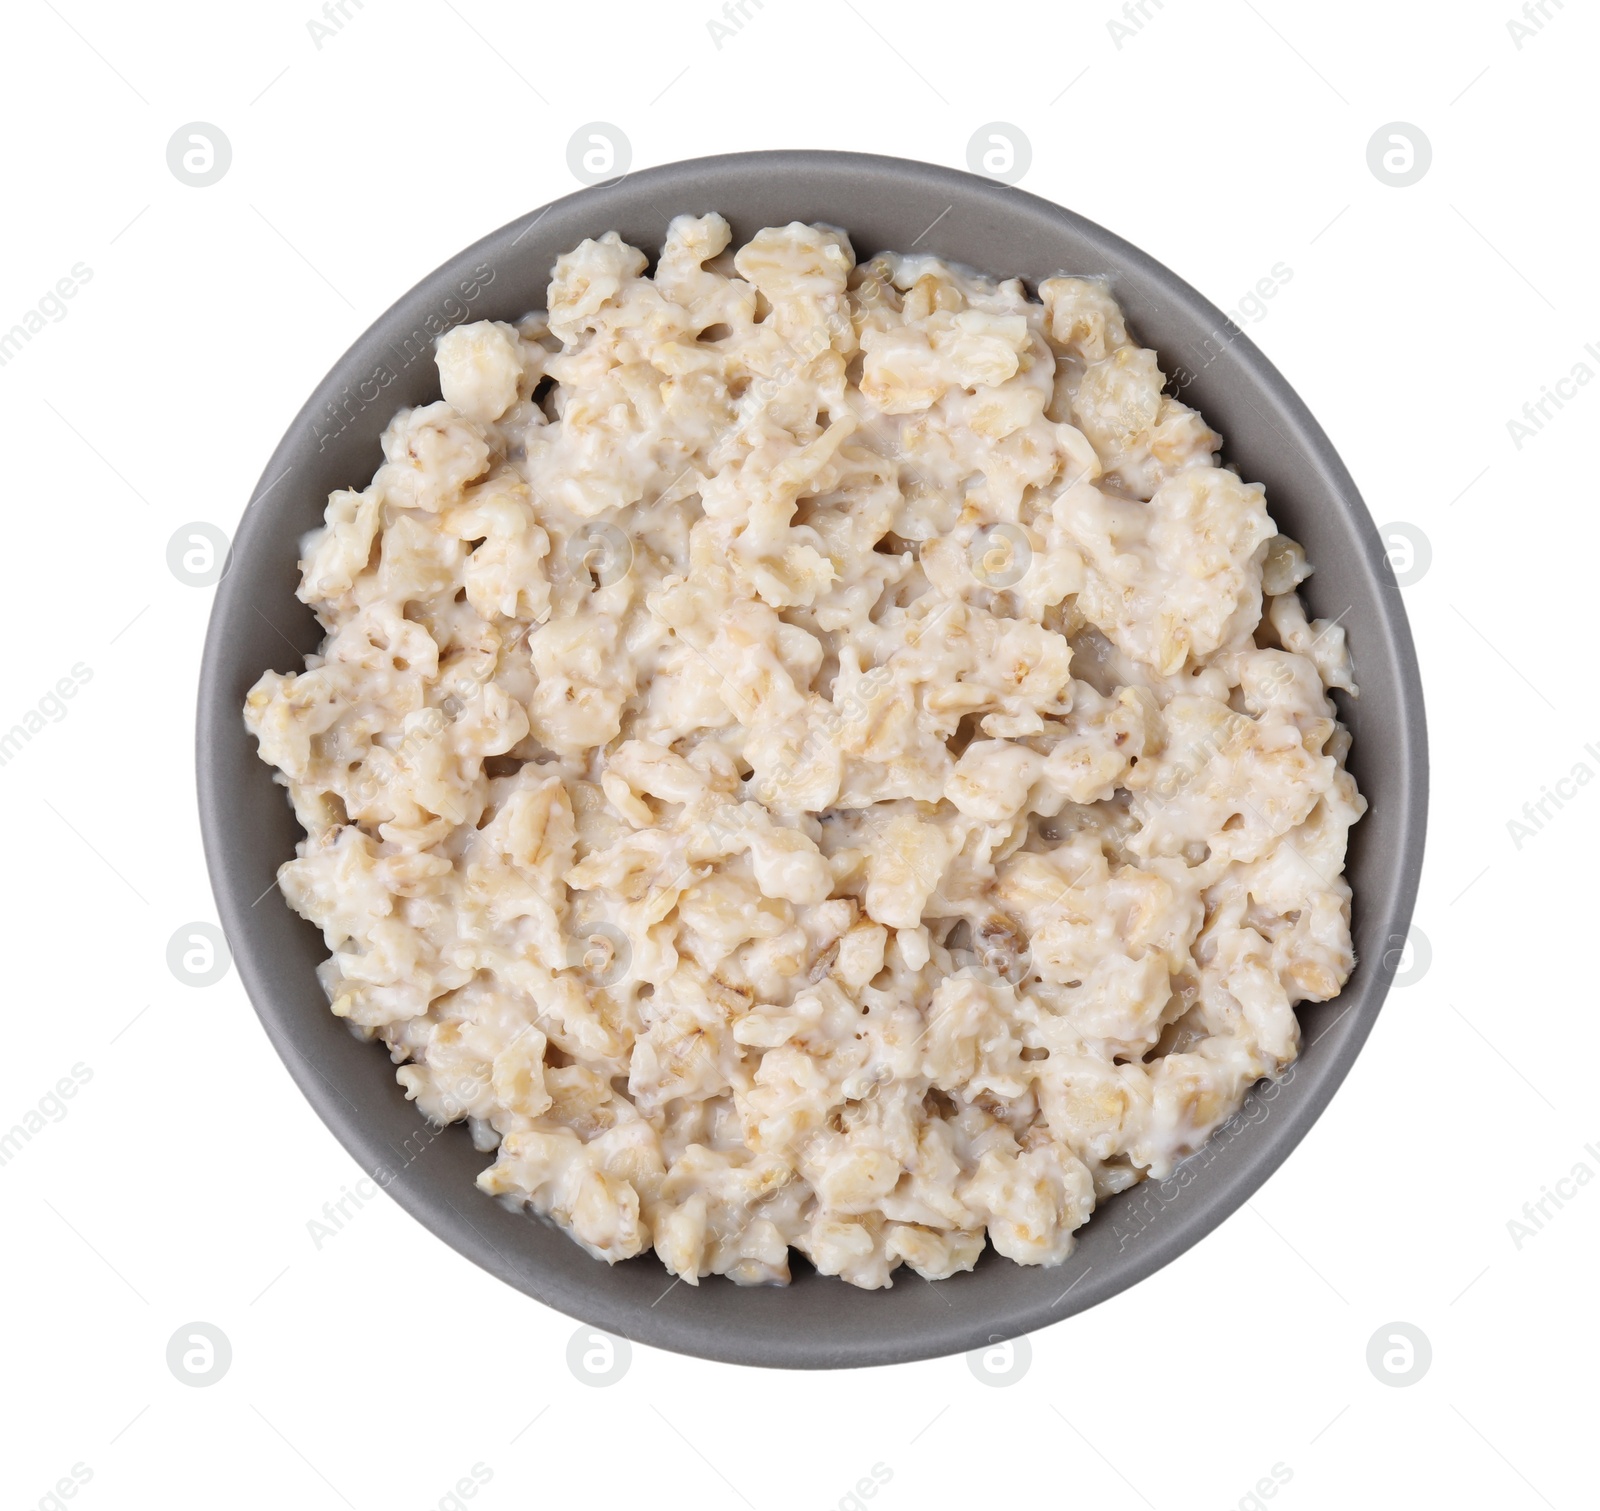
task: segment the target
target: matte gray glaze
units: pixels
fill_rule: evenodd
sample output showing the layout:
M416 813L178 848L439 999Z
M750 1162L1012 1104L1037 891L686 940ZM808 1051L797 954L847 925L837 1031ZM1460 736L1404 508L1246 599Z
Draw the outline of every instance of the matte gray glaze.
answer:
M1375 1022L1408 927L1422 859L1427 786L1424 709L1416 658L1404 610L1372 521L1332 445L1286 381L1215 306L1132 245L1054 204L973 175L925 164L857 154L795 151L739 154L672 164L583 190L496 231L419 282L350 348L291 424L242 518L211 617L198 696L198 786L205 847L219 911L241 977L269 1035L301 1089L337 1137L410 1213L453 1247L512 1286L587 1323L643 1343L724 1361L782 1367L868 1366L950 1354L1037 1329L1106 1300L1180 1255L1240 1206L1287 1156L1334 1094ZM1354 832L1350 860L1359 966L1338 1000L1300 1010L1305 1050L1283 1084L1257 1088L1239 1116L1164 1184L1141 1186L1103 1204L1059 1268L1020 1267L988 1250L975 1271L930 1286L903 1269L892 1289L870 1293L815 1273L799 1259L791 1287L742 1289L720 1278L676 1286L652 1254L608 1268L549 1225L509 1211L476 1190L473 1178L486 1163L460 1125L435 1134L403 1095L382 1047L359 1042L330 1012L313 970L326 953L318 930L292 913L272 883L300 834L286 798L245 733L239 710L263 669L293 670L320 639L313 615L296 601L298 538L319 523L329 490L366 485L380 461L379 435L396 408L439 398L431 334L466 319L513 319L542 304L556 254L613 228L654 256L671 214L715 210L730 219L737 244L765 225L817 219L847 228L860 258L879 250L926 250L994 274L1036 281L1061 271L1108 275L1136 333L1228 442L1225 455L1247 479L1265 482L1271 511L1315 563L1308 604L1347 628L1362 696L1340 703L1355 740L1350 764L1372 808Z

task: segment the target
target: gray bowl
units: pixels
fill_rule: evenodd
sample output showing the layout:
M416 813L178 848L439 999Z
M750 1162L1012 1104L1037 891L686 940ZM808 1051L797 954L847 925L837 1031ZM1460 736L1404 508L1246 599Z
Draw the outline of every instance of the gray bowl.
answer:
M434 1234L507 1283L582 1321L642 1343L718 1360L786 1368L892 1364L962 1351L1032 1331L1106 1300L1176 1258L1245 1202L1303 1137L1347 1073L1378 1013L1408 929L1422 858L1427 788L1426 736L1419 673L1405 613L1372 521L1332 445L1288 383L1214 305L1138 249L1059 206L983 178L926 164L857 154L794 151L729 155L667 165L581 191L496 231L422 280L357 340L293 420L245 511L213 609L198 692L198 788L206 855L223 925L243 981L273 1043L311 1104L357 1161ZM861 259L877 251L923 249L988 272L1036 281L1061 271L1108 275L1136 333L1228 442L1225 455L1247 479L1265 482L1272 513L1315 563L1308 604L1347 629L1362 695L1341 705L1355 741L1350 764L1372 808L1354 832L1349 865L1359 966L1336 1001L1301 1008L1304 1052L1283 1082L1255 1089L1238 1117L1166 1182L1138 1187L1101 1205L1060 1268L1022 1267L987 1251L975 1271L932 1285L903 1270L893 1289L868 1293L798 1264L789 1288L740 1288L720 1278L677 1285L651 1254L608 1268L551 1226L512 1212L477 1191L473 1179L487 1162L460 1125L436 1133L402 1094L383 1048L357 1041L330 1012L313 971L325 953L319 931L290 912L273 880L300 835L287 802L242 726L243 697L264 669L295 670L320 637L312 614L296 601L298 538L319 522L330 489L365 486L380 461L379 435L395 409L439 398L431 336L464 319L513 319L542 304L555 255L609 229L654 255L672 213L724 213L739 243L762 226L815 219L846 228Z

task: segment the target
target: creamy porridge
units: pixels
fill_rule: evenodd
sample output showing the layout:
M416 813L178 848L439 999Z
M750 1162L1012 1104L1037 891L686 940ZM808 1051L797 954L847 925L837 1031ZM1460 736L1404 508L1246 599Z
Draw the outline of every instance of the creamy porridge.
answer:
M1100 1198L1169 1171L1297 1054L1296 1003L1335 996L1353 968L1344 862L1348 828L1363 812L1328 689L1353 689L1342 628L1307 618L1298 595L1307 559L1272 523L1261 488L1218 465L1219 436L1174 397L1102 282L1059 276L1028 293L918 254L857 261L842 232L798 223L759 232L734 254L721 216L674 219L657 268L611 233L557 259L545 313L454 328L436 347L444 400L395 415L371 485L334 495L304 550L302 590L327 632L302 672L262 676L244 714L307 832L280 885L333 952L320 972L334 1013L388 1048L405 1091L436 1124L463 1119L486 1157L482 1189L552 1217L592 1254L613 1262L651 1248L684 1280L786 1281L791 1247L858 1287L886 1286L901 1263L929 1279L972 1267L986 1242L1019 1263L1057 1264Z

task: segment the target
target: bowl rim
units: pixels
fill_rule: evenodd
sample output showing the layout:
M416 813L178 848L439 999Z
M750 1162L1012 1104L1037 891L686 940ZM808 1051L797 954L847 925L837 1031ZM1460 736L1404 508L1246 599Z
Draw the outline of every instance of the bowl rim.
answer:
M938 165L874 154L790 149L722 154L668 163L579 190L515 218L446 260L390 305L341 355L295 416L251 493L213 603L199 678L196 729L198 803L207 866L230 951L255 1012L299 1089L346 1150L431 1232L507 1284L592 1326L634 1341L724 1362L796 1368L820 1368L905 1362L968 1350L1034 1331L1117 1295L1177 1258L1235 1212L1291 1154L1341 1084L1370 1032L1397 969L1420 881L1428 799L1427 739L1420 667L1403 605L1373 520L1332 444L1292 386L1227 316L1174 273L1130 243L1068 209L1012 186ZM1386 815L1385 843L1393 849L1388 903L1356 933L1390 944L1367 970L1360 965L1336 1003L1353 996L1323 1034L1345 1025L1304 1091L1285 1100L1271 1131L1222 1172L1207 1171L1207 1196L1179 1213L1110 1273L1081 1273L1069 1303L1049 1306L996 1285L976 1312L918 1324L910 1334L806 1328L746 1335L717 1314L708 1319L668 1306L660 1314L606 1292L604 1263L593 1259L593 1285L531 1276L449 1201L417 1179L383 1180L388 1155L352 1104L297 1044L234 846L233 793L215 750L243 727L228 664L230 628L250 607L238 566L270 531L274 490L304 449L309 430L352 379L352 364L372 334L424 307L476 261L515 244L549 216L562 223L575 208L595 215L620 195L692 193L695 199L715 201L715 184L749 174L886 176L1000 215L1027 213L1098 251L1188 314L1227 334L1231 358L1273 403L1320 487L1332 497L1384 605L1371 628L1406 714L1395 731L1397 794ZM939 1284L956 1295L962 1275ZM1278 1086L1288 1085L1303 1062L1299 1059Z

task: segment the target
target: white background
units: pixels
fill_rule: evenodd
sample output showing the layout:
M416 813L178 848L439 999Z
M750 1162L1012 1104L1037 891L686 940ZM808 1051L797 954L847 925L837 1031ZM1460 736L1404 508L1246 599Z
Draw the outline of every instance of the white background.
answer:
M1594 1266L1600 1183L1585 1186L1518 1248L1507 1223L1600 1145L1592 1053L1592 869L1600 791L1589 785L1519 848L1506 824L1600 742L1594 686L1595 389L1587 388L1519 449L1506 424L1600 342L1594 278L1592 12L1570 3L1514 41L1511 4L1170 0L1116 45L1111 3L891 7L880 0L770 0L718 48L709 0L531 10L500 0L370 0L316 47L311 0L233 6L22 0L7 9L2 127L10 150L0 277L0 331L82 262L93 276L0 372L11 647L0 672L0 726L20 719L78 662L93 678L0 772L10 973L0 1129L25 1116L76 1063L93 1077L0 1172L4 1217L0 1485L6 1507L36 1507L79 1464L78 1507L437 1508L477 1463L493 1475L469 1505L495 1511L600 1499L670 1508L838 1508L875 1464L891 1472L873 1507L1006 1502L1183 1511L1242 1506L1278 1464L1277 1508L1592 1506ZM872 150L963 166L972 132L998 118L1032 141L1024 185L1142 245L1227 309L1281 261L1293 274L1248 329L1318 413L1381 522L1409 521L1431 541L1432 567L1404 593L1424 663L1433 763L1432 826L1417 921L1432 943L1432 967L1392 999L1329 1113L1254 1200L1195 1250L1128 1294L1032 1337L1032 1368L1006 1389L981 1383L962 1358L828 1376L741 1370L636 1348L626 1377L604 1390L577 1383L564 1361L575 1325L478 1272L380 1196L318 1249L306 1225L360 1173L298 1095L231 974L205 990L180 984L164 958L175 929L216 917L201 859L192 781L193 690L211 594L167 570L167 540L192 520L229 530L298 404L352 339L419 276L493 227L573 188L566 143L588 121L619 125L639 167L712 152L797 145ZM197 1319L227 1334L234 1362L217 1385L191 1389L167 1369L167 1339ZM234 157L218 184L195 189L168 171L167 140L192 120L220 126ZM1395 189L1368 170L1368 139L1394 120L1422 128L1434 157L1420 183ZM1434 1359L1420 1382L1395 1389L1368 1370L1368 1339L1395 1320L1423 1331Z

